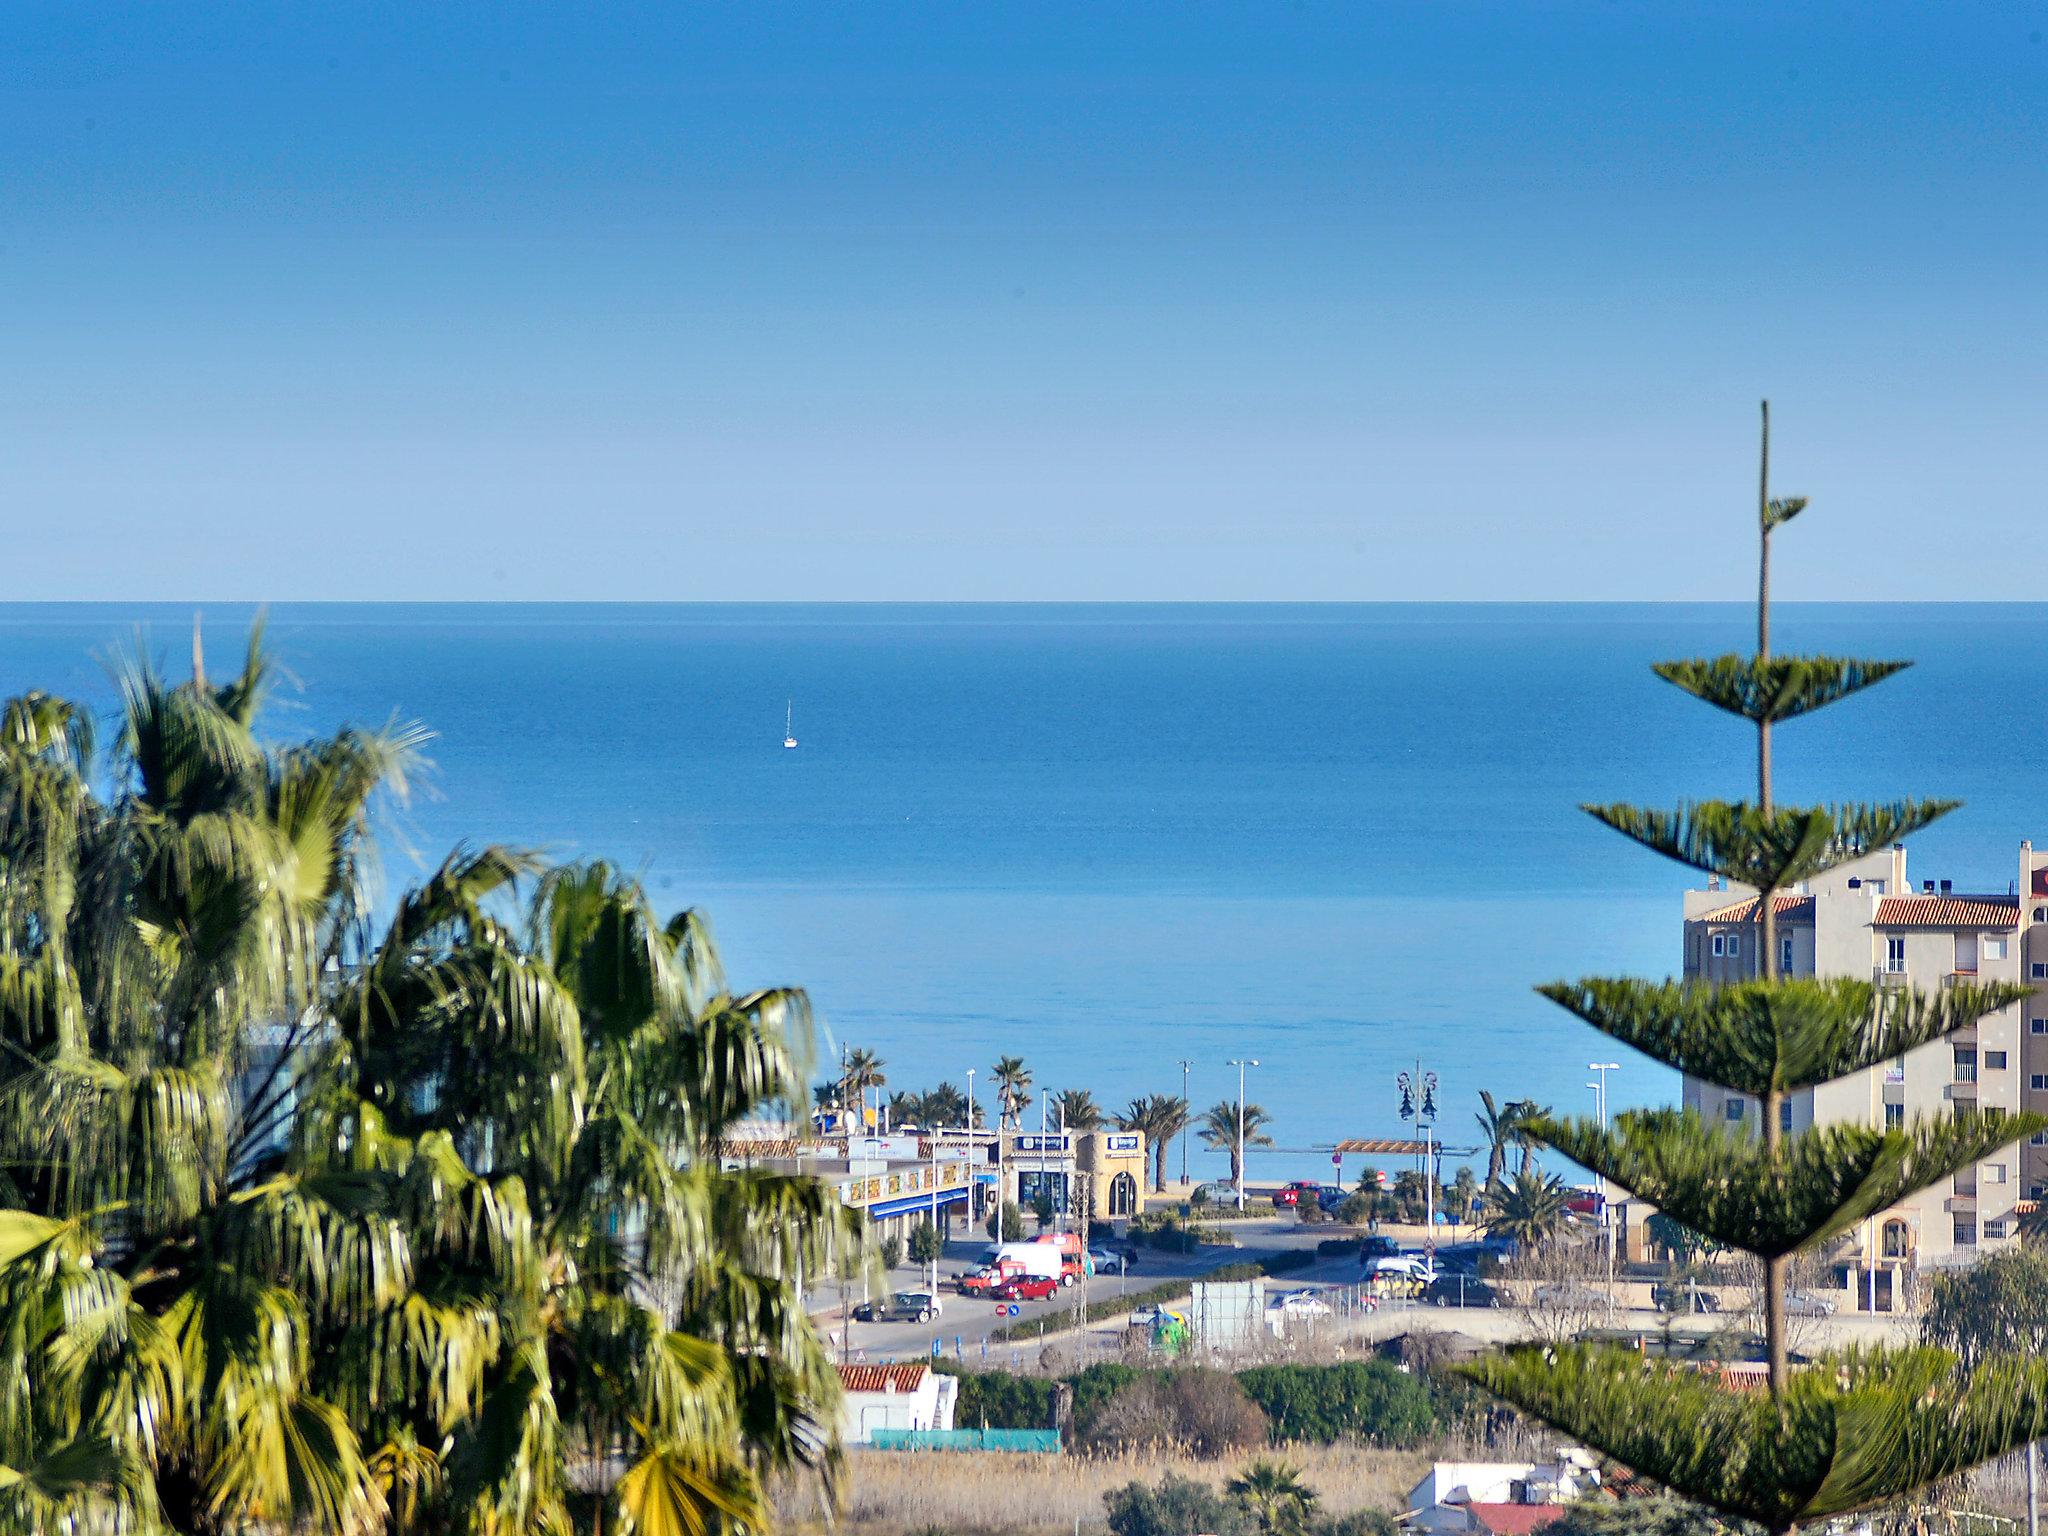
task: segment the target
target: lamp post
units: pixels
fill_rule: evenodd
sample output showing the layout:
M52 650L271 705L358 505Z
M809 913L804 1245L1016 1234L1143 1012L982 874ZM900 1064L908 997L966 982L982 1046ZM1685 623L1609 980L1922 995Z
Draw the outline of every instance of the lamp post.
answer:
M977 1182L975 1170L978 1161L973 1152L973 1137L977 1115L977 1108L974 1096L975 1069L970 1068L966 1070L966 1126L968 1146L969 1183L967 1209L970 1238L975 1211Z
M937 1135L933 1133L929 1141L930 1157L929 1173L932 1240L929 1265L929 1292L935 1303L938 1293L938 1257L940 1246L938 1159L939 1143Z
M1616 1236L1612 1221L1605 1175L1596 1175L1596 1187L1600 1202L1601 1226L1606 1239L1609 1280L1612 1285L1616 1256ZM1589 1063L1589 1069L1597 1074L1595 1082L1587 1086L1594 1088L1596 1099L1596 1117L1603 1132L1608 1125L1608 1073L1620 1069L1620 1064L1613 1062Z
M1237 1106L1236 1170L1237 1174L1235 1197L1236 1209L1241 1213L1245 1206L1245 1176L1248 1159L1246 1155L1245 1132L1246 1069L1260 1065L1258 1059L1234 1059L1226 1064L1239 1068L1240 1082Z
M1180 1137L1181 1151L1181 1161L1180 1182L1185 1186L1188 1182L1188 1151L1189 1123L1184 1123ZM1183 1072L1183 1114L1186 1115L1189 1108L1189 1075L1192 1063L1187 1059L1181 1059L1179 1063Z
M1425 1253L1434 1256L1434 1196L1433 1123L1437 1112L1436 1095L1438 1080L1435 1072L1424 1072L1418 1059L1413 1073L1400 1073L1397 1077L1399 1092L1399 1117L1414 1124L1423 1141L1422 1176L1425 1192Z

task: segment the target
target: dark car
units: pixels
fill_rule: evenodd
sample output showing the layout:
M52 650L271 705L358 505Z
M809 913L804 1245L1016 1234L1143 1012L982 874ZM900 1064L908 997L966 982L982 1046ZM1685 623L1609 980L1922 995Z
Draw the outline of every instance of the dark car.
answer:
M860 1303L852 1309L853 1320L861 1322L899 1322L903 1321L928 1322L943 1310L939 1299L930 1292L896 1292L890 1297Z
M1666 1282L1653 1285L1650 1294L1652 1305L1659 1310L1669 1313L1691 1313L1708 1314L1721 1312L1721 1302L1714 1293L1687 1284Z
M1317 1203L1326 1211L1333 1211L1339 1207L1347 1197L1347 1192L1335 1186L1319 1186L1316 1193Z
M1500 1307L1503 1303L1503 1297L1497 1288L1487 1282L1467 1275L1444 1273L1428 1284L1421 1293L1421 1299L1440 1307Z
M1360 1256L1363 1261L1395 1256L1401 1251L1397 1241L1388 1235L1374 1234L1362 1238L1360 1245Z

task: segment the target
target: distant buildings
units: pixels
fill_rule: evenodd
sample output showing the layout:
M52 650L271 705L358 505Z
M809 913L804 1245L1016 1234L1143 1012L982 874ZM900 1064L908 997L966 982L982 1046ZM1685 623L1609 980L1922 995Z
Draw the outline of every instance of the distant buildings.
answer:
M903 1235L936 1210L945 1219L983 1220L999 1198L1029 1209L1042 1193L1062 1217L1104 1219L1134 1215L1141 1208L1147 1150L1142 1132L1111 1130L1043 1134L985 1130L900 1131L882 1135L827 1130L801 1141L789 1126L760 1124L738 1128L723 1146L724 1160L731 1166L768 1166L815 1174L836 1189L842 1201L865 1212L881 1235Z
M1776 898L1780 971L1785 974L1873 978L1877 984L1932 991L1961 982L2013 981L2033 988L2029 1000L1987 1017L1978 1025L1865 1072L1795 1095L1783 1108L1788 1130L1851 1120L1873 1126L1900 1126L1915 1117L1965 1113L1969 1109L2048 1109L2048 855L2022 842L2015 875L1988 894L1959 893L1947 879L1911 883L1903 845L1872 853ZM1902 1310L1915 1268L1957 1264L2013 1241L2020 1217L2033 1209L2048 1182L2048 1138L2007 1149L1862 1224L1831 1257L1846 1304L1866 1310ZM1684 974L1693 980L1730 981L1758 975L1756 900L1712 882L1684 896ZM1683 1101L1705 1117L1755 1127L1758 1103L1688 1076Z

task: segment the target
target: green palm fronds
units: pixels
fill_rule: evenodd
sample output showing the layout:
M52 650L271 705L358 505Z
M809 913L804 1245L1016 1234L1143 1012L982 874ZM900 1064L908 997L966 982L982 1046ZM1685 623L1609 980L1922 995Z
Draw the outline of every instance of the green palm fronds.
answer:
M1960 802L1945 800L1907 800L1888 804L1777 808L1768 814L1747 803L1709 800L1686 803L1670 812L1619 804L1582 806L1587 813L1640 844L1679 863L1771 892L1823 873L1920 830L1956 808Z
M1853 660L1821 656L1762 656L1724 655L1719 657L1657 663L1652 670L1657 676L1709 704L1755 722L1786 720L1823 708L1905 670L1911 662Z

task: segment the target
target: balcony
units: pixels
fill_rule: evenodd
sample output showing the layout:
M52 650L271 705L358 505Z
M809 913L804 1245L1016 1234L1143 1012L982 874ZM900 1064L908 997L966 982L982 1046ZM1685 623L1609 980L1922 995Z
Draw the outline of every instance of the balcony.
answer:
M1947 1198L1944 1203L1947 1211L1954 1214L1974 1214L1978 1208L1977 1194L1972 1191L1968 1193L1958 1192Z
M1956 1079L1945 1086L1945 1097L1952 1102L1974 1104L1978 1102L1979 1087L1974 1075L1967 1079Z
M1874 984L1882 988L1906 988L1911 985L1908 971L1902 966L1894 970L1889 964L1881 964L1874 969Z

